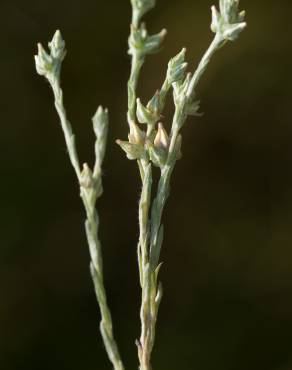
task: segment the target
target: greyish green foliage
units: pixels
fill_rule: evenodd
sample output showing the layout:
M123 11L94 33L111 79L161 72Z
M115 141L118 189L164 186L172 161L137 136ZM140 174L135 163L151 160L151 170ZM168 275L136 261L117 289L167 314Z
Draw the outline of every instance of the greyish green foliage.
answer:
M38 54L35 58L37 72L46 77L52 88L54 96L56 109L58 113L63 131L68 152L72 165L75 170L80 187L80 193L85 209L87 218L85 224L86 233L91 259L90 269L95 288L96 297L100 308L101 316L100 328L107 353L113 365L115 370L124 370L124 369L113 334L111 314L107 304L107 301L103 279L103 267L101 249L101 245L98 236L99 217L95 207L96 201L102 194L101 168L105 152L108 128L108 111L100 106L92 119L94 132L96 137L95 148L95 162L93 172L87 163L83 164L83 169L81 170L75 143L75 139L71 125L67 118L63 102L63 94L60 83L60 75L62 62L66 54L65 43L61 35L60 31L57 31L49 44L50 54L45 51L41 44L38 44Z
M128 105L128 118L129 130L128 141L116 141L126 153L128 158L137 160L142 183L142 192L139 207L139 223L140 235L138 245L138 260L142 297L140 316L141 320L141 336L137 341L140 370L151 370L151 355L154 344L156 323L159 306L162 296L162 285L158 281L158 275L160 267L159 259L163 238L164 231L162 221L162 216L166 201L170 191L170 181L176 161L181 157L181 129L184 125L188 116L195 116L199 114L199 102L195 98L197 85L213 54L229 40L235 40L246 24L243 22L244 12L238 13L238 0L220 0L220 14L213 6L212 10L213 18L211 27L215 35L214 39L194 73L186 73L187 65L185 60L186 48L169 61L165 80L161 88L154 95L145 106L136 95L136 91L140 72L146 56L159 48L165 35L165 30L154 37L155 42L152 49L151 37L147 33L145 24L140 23L142 14L146 14L153 6L154 1L132 1L133 13L133 18L129 43L129 53L132 57L132 67L128 87L129 96ZM166 99L172 89L175 111L169 135L166 131L161 121ZM153 166L160 168L160 178L153 202L151 202ZM144 42L132 42L141 34L145 35ZM146 131L139 127L138 123L146 126Z
M157 280L161 265L159 261L164 231L162 221L163 211L170 192L170 181L177 160L181 158L181 147L182 141L181 130L188 116L199 116L199 102L196 98L196 88L213 55L228 41L234 41L245 27L244 17L245 13L238 10L239 0L220 0L219 11L213 6L211 29L215 34L214 38L194 72L187 74L186 49L182 49L168 64L165 80L147 104L143 104L136 94L139 76L147 55L158 51L166 35L166 29L155 35L149 37L145 24L141 22L142 17L155 6L155 0L131 0L132 8L131 33L129 37L129 53L131 57L131 71L128 83L128 110L127 115L129 128L128 141L116 141L126 153L128 159L137 161L142 184L142 190L139 205L139 239L137 248L140 283L142 292L140 316L141 322L141 334L137 344L140 370L151 370L151 354L154 346L157 315L162 296L162 284ZM95 149L96 158L93 170L85 163L82 170L78 159L74 135L63 104L63 94L60 84L61 66L66 54L65 43L58 30L49 46L50 53L46 52L42 46L38 44L38 54L35 58L37 72L47 78L53 90L56 108L59 115L69 156L80 186L80 193L87 215L85 226L91 259L91 272L101 313L100 329L106 350L115 370L124 369L113 334L111 316L107 303L103 279L101 247L98 237L98 226L99 220L95 205L102 192L101 167L105 152L108 124L108 112L100 106L93 118L93 127L96 138ZM167 97L172 90L175 111L169 132L168 134L161 120ZM161 174L153 201L151 195L154 191L152 187L152 175L153 167L157 167Z

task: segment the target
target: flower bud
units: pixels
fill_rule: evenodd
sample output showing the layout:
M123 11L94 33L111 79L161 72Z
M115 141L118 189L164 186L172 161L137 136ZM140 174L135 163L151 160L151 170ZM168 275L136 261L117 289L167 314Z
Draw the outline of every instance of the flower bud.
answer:
M139 54L142 57L147 56L145 55L154 53L158 51L166 35L167 32L164 28L161 32L151 36L148 36L148 33L146 29L145 24L141 24L140 28L135 28L132 24L131 29L131 33L129 39L129 49L128 53L131 55Z
M143 146L142 145L134 144L131 143L126 141L117 140L116 142L126 153L128 159L133 160L137 159L141 159L145 157L145 151Z
M140 99L138 97L137 102L137 108L136 112L138 121L141 123L152 125L156 123L159 120L160 116L158 112L157 111L153 111L149 108L147 106L147 108L142 104Z
M81 173L80 185L84 188L88 189L93 188L94 184L94 180L92 172L87 163L84 163L83 165L83 169Z
M186 98L187 93L192 76L191 72L190 74L189 72L183 82L176 82L173 84L174 92L174 101L176 105L178 105L182 103Z
M152 54L158 52L166 36L168 30L164 29L162 31L154 35L147 37L146 42L144 46L144 54Z
M182 80L184 78L188 64L186 63L185 62L185 58L186 50L184 47L179 54L178 54L173 58L169 61L168 66L167 75L168 83L171 84L178 81Z
M167 149L169 144L169 139L167 134L164 128L162 123L159 123L158 126L158 130L156 136L154 140L154 146L157 148L163 149Z
M244 22L236 24L232 25L231 25L224 30L223 35L224 39L231 41L233 41L237 39L239 35L243 30L246 26L246 23Z
M141 130L139 128L134 122L130 122L130 132L128 136L129 142L132 144L144 145L145 135L145 133Z
M160 94L158 90L157 90L153 97L151 99L148 103L147 105L147 109L148 109L155 114L156 114L157 118L159 116L160 108Z
M53 67L53 59L45 50L42 45L43 44L38 43L38 55L35 56L35 61L37 73L44 76L47 76L48 73L50 73Z
M131 55L135 54L137 52L141 52L141 50L148 36L148 34L144 24L142 24L139 28L135 28L132 24L131 27L131 31L130 36L128 41L129 45L129 49L128 53Z
M51 52L51 56L55 59L57 59L61 61L65 58L66 52L65 46L65 42L62 37L61 33L58 29L55 33L51 42L49 42L49 48Z
M211 28L212 32L217 33L220 28L221 18L221 16L219 12L218 11L215 6L213 6L211 7L212 15L212 19Z
M162 168L165 164L167 157L167 152L165 149L153 146L148 140L146 144L147 145L147 149L149 154L149 157L152 163L157 167L158 167Z
M100 166L104 158L106 146L108 130L108 110L103 108L102 106L99 106L95 114L92 119L93 127L96 138L95 148L96 164Z

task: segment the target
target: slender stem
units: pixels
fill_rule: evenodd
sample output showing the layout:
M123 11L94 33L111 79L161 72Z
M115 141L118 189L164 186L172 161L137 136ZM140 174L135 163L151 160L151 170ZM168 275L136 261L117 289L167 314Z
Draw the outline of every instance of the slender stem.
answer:
M128 112L127 116L129 125L132 122L136 123L136 103L137 93L136 93L140 72L142 67L144 63L144 58L140 57L137 52L132 55L131 71L130 76L128 83Z
M150 311L151 303L151 280L149 257L149 216L150 198L152 183L151 178L152 166L148 161L138 160L138 164L142 183L142 193L139 205L139 227L140 233L138 247L138 261L140 281L142 293L140 314L141 324L141 333L140 340L136 342L138 347L138 354L140 365L140 370L151 370L150 360L151 352L154 343L153 328L153 322ZM136 109L137 87L141 69L144 62L144 57L141 57L137 50L132 49L131 73L128 83L128 111L127 115L129 125L136 122ZM132 33L134 28L139 28L139 18L133 8L132 26L131 31Z
M154 345L157 316L162 293L161 284L158 284L157 279L159 268L159 261L160 253L163 237L163 226L161 222L164 209L170 190L170 181L177 158L179 149L180 131L186 120L187 116L186 109L188 105L192 103L196 87L213 55L223 44L222 37L217 33L194 73L182 99L176 103L171 131L170 140L166 162L161 169L161 175L158 184L156 196L151 205L151 188L152 184L148 177L151 170L151 165L147 161L139 160L138 161L142 182L142 193L139 205L139 224L140 234L138 246L138 260L140 280L142 292L142 298L140 314L141 324L141 334L140 339L137 343L140 366L140 370L152 370L151 361L151 355ZM133 48L131 49L132 59L132 64L131 73L128 85L129 100L128 103L128 120L129 124L136 122L136 92L138 80L141 68L144 62L144 58L139 57L138 51ZM160 110L162 111L164 107L167 94L171 86L170 86L167 77L160 91ZM137 12L133 7L132 27L131 32L139 27L140 19ZM153 125L148 125L147 132L149 138L154 128Z
M52 76L49 80L53 90L55 101L55 105L61 122L66 144L71 162L75 170L80 186L80 193L86 212L87 218L85 224L86 234L90 252L91 262L90 268L96 295L100 310L101 316L100 329L104 344L109 358L112 363L115 370L125 370L119 353L117 344L114 338L112 320L107 301L103 278L103 268L101 246L98 236L98 232L99 218L95 206L96 199L102 194L100 190L94 183L88 187L82 186L82 175L78 158L73 131L70 123L67 118L66 111L63 104L63 93L60 84L58 75ZM101 163L95 163L95 176L96 180L102 174L96 170L101 167Z
M150 312L150 297L151 285L150 274L149 251L149 211L151 199L152 177L152 164L147 164L142 162L144 172L144 176L142 186L142 192L139 204L139 229L140 231L138 249L138 253L141 259L139 265L141 284L142 294L140 314L141 324L141 333L139 342L137 343L138 347L138 353L140 365L140 370L151 370L150 361L150 356L151 352L150 347L151 334L152 332Z
M52 76L49 81L53 90L55 101L55 106L58 113L60 119L61 125L63 131L68 152L71 163L76 173L78 180L80 181L81 174L80 167L75 141L75 137L73 133L72 127L70 123L67 118L66 111L63 104L63 92L60 86L59 79L58 77Z
M157 287L157 274L151 265L151 257L150 238L152 234L152 223L150 220L151 196L152 180L152 165L149 160L139 159L138 162L142 184L142 192L139 204L139 226L138 261L141 290L142 294L141 301L140 317L141 323L141 332L140 339L137 343L140 366L140 370L151 370L151 355L154 344L155 336L155 331L158 309L162 294L162 290L161 286ZM129 125L136 122L136 109L137 87L141 69L145 60L140 51L132 47L130 48L132 57L131 72L128 84L128 112L127 116ZM159 96L160 110L162 111L164 107L167 95L171 86L166 78L161 88ZM131 32L135 32L140 26L140 16L138 11L133 7ZM148 125L146 136L150 137L154 129L154 125Z
M165 164L161 171L161 176L158 185L157 195L153 202L151 217L151 236L150 240L151 256L156 254L154 268L157 266L159 255L159 250L157 255L157 245L159 230L160 229L162 216L165 204L169 194L169 188L171 176L176 162L176 149L175 151L180 130L186 121L187 116L184 111L186 106L192 98L198 83L211 59L214 54L222 44L222 39L220 35L216 34L211 44L203 56L202 59L192 77L187 91L186 98L180 103L176 105L172 126L171 133L168 156Z
M194 93L195 89L198 84L199 81L206 69L212 57L215 53L224 43L224 41L222 37L219 33L216 33L214 38L209 47L203 56L195 72L194 73L188 88L187 94L187 98L190 98Z
M96 295L101 314L100 329L107 354L114 367L115 370L125 370L121 360L117 344L114 338L111 314L108 306L107 301L103 278L103 271L101 249L101 245L97 236L98 234L99 217L93 205L88 207L86 202L84 202L87 215L87 219L85 223L86 232L91 258L91 262L90 269L95 288ZM83 198L85 193L81 193L81 197Z

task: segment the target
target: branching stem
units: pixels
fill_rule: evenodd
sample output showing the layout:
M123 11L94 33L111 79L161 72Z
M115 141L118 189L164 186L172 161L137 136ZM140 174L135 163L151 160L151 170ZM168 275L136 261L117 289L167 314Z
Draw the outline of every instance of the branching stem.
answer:
M112 320L107 301L103 277L103 268L101 246L98 236L99 220L98 214L95 208L96 202L102 193L101 168L106 144L107 136L108 117L107 110L103 110L100 106L93 120L94 129L96 136L95 150L96 158L93 173L85 163L82 172L76 148L75 139L72 128L67 116L63 101L63 93L60 83L60 78L61 64L66 53L65 48L65 43L62 39L60 32L57 31L52 41L49 45L52 54L48 55L39 43L39 53L36 57L36 64L38 73L45 76L48 80L52 88L54 96L56 109L59 116L70 160L76 174L80 188L80 195L83 202L87 217L85 224L86 234L91 258L90 269L95 289L96 297L99 305L101 316L100 329L104 344L109 358L115 370L124 370L124 368L113 333Z

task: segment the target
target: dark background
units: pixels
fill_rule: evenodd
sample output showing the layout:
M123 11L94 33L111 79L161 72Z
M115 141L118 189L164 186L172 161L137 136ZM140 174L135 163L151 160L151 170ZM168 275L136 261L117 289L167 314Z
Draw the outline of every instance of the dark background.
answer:
M42 0L0 1L1 52L0 57L1 147L0 278L0 370L101 370L110 369L98 331L99 315L88 270L89 257L83 227L84 214L74 174L69 162L48 84L35 73L33 57L38 40L46 44L58 27L62 30L68 49L62 75L66 106L75 131L81 159L92 164L94 139L90 119L99 103L110 109L110 137L104 169L104 195L98 206L101 222L100 234L103 244L106 284L116 332L127 369L137 369L135 340L139 335L139 292L136 262L137 212L140 184L136 163L127 161L113 140L126 138L126 83L129 72L129 58L126 53L130 14L129 1L123 0ZM240 5L248 11L248 28L236 43L230 43L216 55L202 81L199 90L204 117L189 120L183 131L183 158L177 164L172 183L172 191L164 217L166 234L162 255L164 263L161 274L165 292L159 317L157 339L153 359L155 370L292 370L292 124L291 120L292 48L291 0L246 0ZM168 60L184 46L188 48L187 58L192 71L212 38L209 28L211 0L159 0L156 9L147 18L149 30L153 33L166 26L169 32L162 52L148 58L140 80L139 94L145 102L161 84ZM165 116L165 126L170 127L172 107L170 103Z

